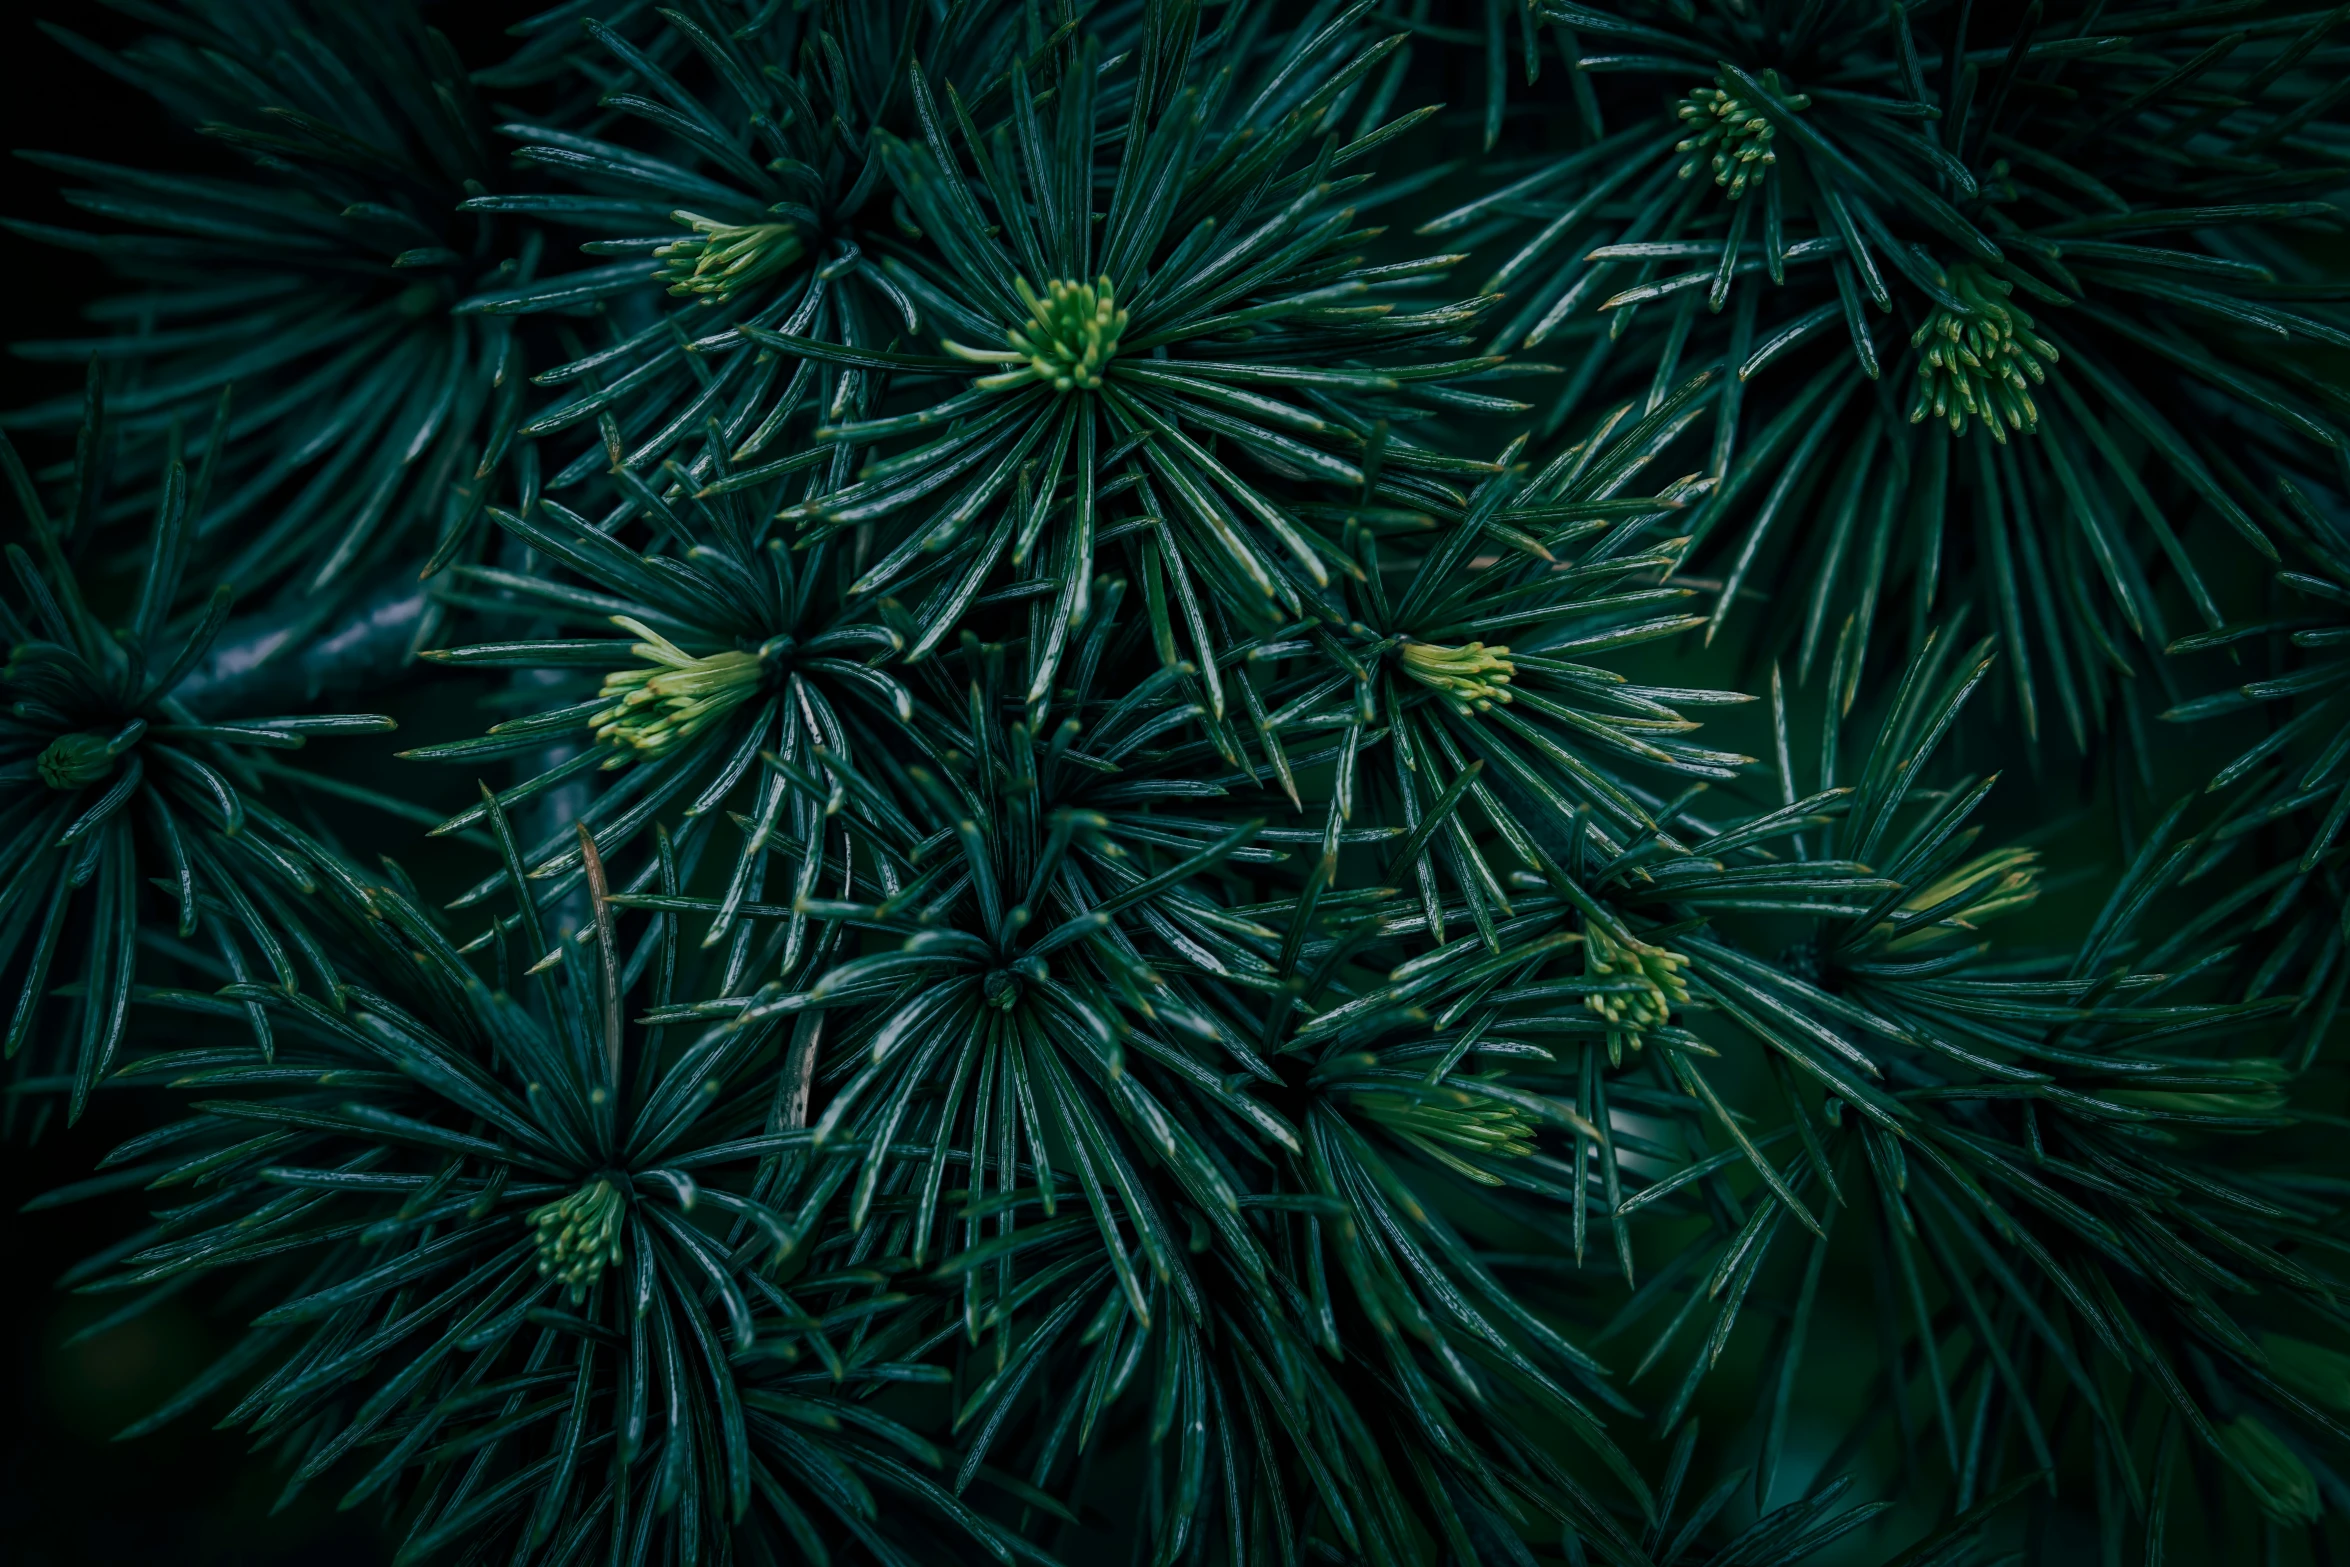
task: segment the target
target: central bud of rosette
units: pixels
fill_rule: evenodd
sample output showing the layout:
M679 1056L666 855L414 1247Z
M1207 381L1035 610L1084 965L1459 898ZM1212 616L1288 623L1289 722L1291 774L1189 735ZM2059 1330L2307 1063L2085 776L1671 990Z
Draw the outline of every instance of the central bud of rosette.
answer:
M1433 643L1409 642L1399 650L1404 670L1414 679L1442 693L1463 717L1490 710L1494 703L1509 703L1513 697L1506 688L1516 671L1508 646L1488 647L1479 641L1455 648Z
M692 235L658 247L652 254L662 262L655 275L675 296L698 296L702 303L716 305L731 299L734 294L786 271L806 253L799 231L789 223L730 224L681 210L671 213L674 220L692 230Z
M1058 392L1098 389L1128 321L1128 312L1117 307L1112 281L1104 275L1092 283L1056 279L1049 281L1041 299L1024 277L1015 279L1015 288L1029 311L1029 319L1007 330L1008 350L976 349L942 339L945 351L968 362L1013 365L1020 367L979 379L978 386L989 389L1010 389L1041 380Z
M2059 349L2033 331L2033 318L2010 299L2014 286L1973 262L1952 265L1942 279L1949 293L1968 308L1961 314L1940 303L1911 339L1920 350L1919 383L1909 418L1913 424L1931 417L1946 420L1954 433L1963 433L1969 415L1981 420L1994 438L2004 443L2007 430L2036 431L2039 415L2029 388L2047 381L2045 365L2059 360Z
M1622 1046L1628 1041L1636 1049L1641 1047L1643 1031L1667 1024L1672 1006L1689 1003L1691 994L1682 972L1689 964L1685 955L1641 942L1621 943L1597 923L1586 923L1584 949L1587 979L1616 982L1611 989L1586 994L1585 1005L1609 1026L1606 1036L1611 1064L1621 1065Z
M36 758L36 771L42 782L53 790L68 791L99 781L112 771L115 754L109 735L97 732L77 732L58 736Z
M999 1009L1008 1010L1018 1005L1025 992L1025 982L1042 983L1048 978L1049 971L1044 959L1031 955L1016 960L985 975L982 982L982 996L988 1004Z
M1521 1158L1537 1153L1536 1128L1519 1107L1454 1091L1452 1103L1439 1102L1425 1094L1414 1096L1376 1092L1355 1094L1354 1103L1364 1114L1443 1163L1482 1185L1500 1185L1500 1178L1448 1155L1446 1147L1488 1157Z
M605 678L598 695L608 704L588 719L597 741L624 751L606 766L620 766L634 752L656 757L720 720L765 685L778 660L788 657L792 639L779 637L755 652L732 650L701 656L691 655L638 620L616 615L613 622L643 638L629 650L647 664L611 672Z
M610 1178L598 1178L568 1196L531 1212L540 1275L554 1277L564 1284L574 1302L584 1298L608 1266L619 1265L623 1256L620 1239L624 1210L622 1193Z
M1759 187L1776 161L1772 145L1780 127L1723 72L1712 87L1699 87L1678 102L1675 115L1689 127L1691 134L1678 142L1674 151L1691 154L1677 173L1686 180L1710 165L1715 184L1725 189L1729 200L1738 200L1750 186ZM1809 96L1787 91L1774 69L1761 72L1762 83L1790 109L1800 111L1810 106Z

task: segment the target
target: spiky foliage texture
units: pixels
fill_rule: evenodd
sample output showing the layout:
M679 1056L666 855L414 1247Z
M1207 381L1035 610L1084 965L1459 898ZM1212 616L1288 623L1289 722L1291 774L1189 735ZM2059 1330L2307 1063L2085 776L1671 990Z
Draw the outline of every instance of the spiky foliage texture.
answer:
M669 502L642 486L649 503L683 530L684 552L642 557L549 497L526 516L492 510L501 526L593 588L500 569L462 566L450 575L501 597L467 597L477 608L628 635L482 643L429 652L431 661L460 668L518 668L576 677L565 704L496 724L489 734L407 752L416 759L472 766L505 756L541 762L551 740L588 739L498 797L505 807L538 795L585 771L619 772L619 778L576 817L614 855L666 812L680 816L679 851L700 857L721 808L747 777L755 779L756 829L738 845L725 897L700 939L705 947L734 938L721 989L732 993L752 962L753 925L739 920L743 904L760 900L769 868L765 847L777 835L800 847L793 891L806 896L823 860L827 813L820 802L791 798L780 776L758 765L762 755L807 767L857 748L847 709L869 709L884 722L911 717L908 694L895 676L872 666L904 646L897 631L842 611L839 549L785 550L771 523L776 484ZM579 843L560 827L546 841L526 846L526 862L552 898L581 886L586 871ZM796 969L811 935L806 920L793 920L782 962ZM480 820L485 808L474 805L433 829L453 833ZM462 895L459 907L489 896L505 879L499 872ZM627 886L641 892L656 872L645 856Z
M915 75L1000 96L1017 22L1009 7L828 3L775 11L750 28L722 6L662 11L655 31L585 25L599 75L617 70L625 83L600 97L613 125L590 137L565 127L518 122L500 132L522 142L516 162L582 192L474 194L466 211L523 213L602 236L580 246L591 255L629 258L475 295L459 309L489 317L601 314L602 343L571 336L572 357L534 377L561 392L521 432L534 442L583 429L591 437L548 480L559 494L599 473L605 444L626 451L632 471L655 467L683 442L698 447L712 418L721 423L727 460L740 467L765 454L786 473L808 465L777 447L795 412L840 410L848 388L813 362L757 350L752 331L777 331L845 345L881 346L915 328L914 308L883 271L877 241L894 229L877 138L913 129ZM705 482L717 457L706 452L687 466Z
M1654 861L1635 901L1685 913L1684 874L1724 913L1686 943L1695 997L1770 1055L1785 1107L1775 1126L1721 1124L1774 1200L1712 1213L1716 1244L1682 1250L1688 1301L1655 1338L1644 1365L1663 1357L1692 1309L1713 1320L1674 1397L1683 1407L1715 1360L1775 1239L1809 1229L1812 1261L1774 1359L1782 1390L1799 1377L1834 1209L1867 1228L1886 1322L1907 1314L1930 1375L1926 1407L1908 1405L1897 1365L1877 1370L1903 1431L1940 1442L1956 1474L1974 1473L1984 1429L1963 1430L1954 1382L2002 1404L2007 1430L2045 1467L2055 1463L2039 1385L2091 1419L2094 1445L2126 1487L2139 1485L2132 1428L2146 1404L2116 1410L2093 1366L2116 1363L2160 1397L2159 1424L2245 1480L2270 1516L2296 1521L2275 1487L2299 1458L2263 1465L2268 1419L2332 1437L2334 1418L2276 1382L2257 1335L2266 1313L2329 1312L2323 1280L2296 1261L2326 1234L2332 1203L2234 1157L2250 1133L2279 1125L2294 1061L2279 1048L2294 995L2230 995L2194 973L2143 969L2131 961L2146 903L2195 864L2194 845L2173 846L2176 810L2150 833L2076 943L2045 952L2003 946L1996 934L2038 897L2035 850L1980 847L1979 812L1995 778L1926 787L1935 750L1992 665L1989 641L1960 654L1936 639L1912 662L1856 771L1832 721L1823 729L1818 792L1796 800L1796 768L1781 763L1789 806L1700 843L1694 867ZM1720 899L1707 882L1775 840L1785 895ZM1760 916L1792 917L1811 927L1797 949L1768 964L1737 939ZM1772 1410L1762 1435L1756 1494L1767 1501L1780 1458L1784 1416ZM1944 1368L1952 1325L1933 1316L1928 1289L1968 1328L1972 1371ZM1638 1206L1701 1179L1712 1161L1692 1160L1626 1202Z
M45 151L26 155L76 181L65 199L108 225L89 232L11 223L14 232L90 256L134 287L91 306L106 335L18 345L39 359L119 363L108 408L121 456L114 507L143 512L180 448L179 426L201 427L224 387L238 387L217 477L218 500L194 540L205 565L257 592L274 582L322 603L370 568L462 541L520 417L525 364L520 339L502 323L460 319L451 308L490 281L528 275L538 247L509 224L453 210L493 172L488 118L452 48L408 0L364 8L290 0L225 0L172 8L154 36L116 56L62 31L54 35L224 150L242 172L167 175ZM71 429L79 408L61 399L11 416L16 428Z
M206 1188L202 1198L168 1209L86 1287L136 1292L124 1316L208 1273L259 1270L283 1296L152 1424L235 1382L250 1382L231 1417L281 1452L296 1490L353 1458L344 1507L379 1497L402 1519L401 1558L541 1548L677 1561L730 1560L730 1532L751 1514L818 1553L827 1538L859 1541L884 1560L919 1561L909 1499L1004 1550L997 1534L928 1475L940 1456L919 1434L865 1405L873 1391L925 1374L829 1341L885 1319L895 1300L861 1275L804 1274L787 1289L772 1280L779 1261L804 1267L804 1238L763 1199L788 1136L763 1062L789 1048L773 1017L691 1030L631 1029L622 1018L623 963L662 1006L680 972L678 917L658 916L625 956L592 859L600 962L529 977L507 954L545 946L528 903L487 983L399 884L326 878L327 960L314 989L230 984L218 994L158 991L152 1004L205 1014L269 1005L283 1045L267 1065L239 1045L151 1053L134 1070L199 1094L188 1116L118 1148L99 1182ZM509 869L521 872L514 838L483 790ZM808 1311L813 1292L854 1294L853 1304Z
M1370 485L1361 455L1399 474L1404 495L1426 474L1478 470L1390 429L1415 408L1521 406L1448 384L1492 372L1500 361L1445 355L1479 305L1412 308L1377 297L1448 269L1451 256L1366 266L1355 209L1339 199L1374 177L1344 169L1421 116L1403 116L1339 146L1333 123L1390 51L1350 12L1274 41L1232 7L1211 44L1237 31L1228 60L1199 43L1195 8L1155 6L1138 42L1107 70L1100 40L1080 33L1011 72L1008 112L983 130L951 85L911 76L920 139L881 138L876 150L924 244L888 262L937 341L939 355L859 351L751 328L747 335L791 355L951 383L951 397L827 424L817 436L842 448L889 443L857 481L794 507L804 541L888 519L894 542L851 589L905 599L923 577L910 660L938 646L976 595L1005 570L1059 581L1029 701L1043 702L1071 631L1084 621L1111 475L1154 517L1168 574L1253 629L1300 617L1345 552L1280 492L1217 454L1219 441L1274 477Z
M1572 1111L1502 1079L1512 1058L1549 1055L1502 1039L1453 1078L1463 1050L1397 1023L1385 991L1337 1004L1368 937L1421 953L1408 989L1426 1010L1470 1005L1497 971L1524 968L1573 935L1522 909L1498 958L1473 934L1436 947L1398 888L1334 885L1341 848L1357 842L1408 866L1435 828L1349 830L1330 784L1311 790L1326 827L1277 829L1208 803L1252 785L1246 771L1197 775L1215 752L1201 740L1153 746L1148 706L1094 695L1091 657L1054 699L1069 712L1047 741L1029 728L1010 649L974 641L916 718L905 749L874 752L875 769L831 768L848 815L877 843L863 902L800 905L903 938L766 1007L838 1016L810 1070L824 1097L806 1180L841 1195L857 1247L936 1263L942 1329L974 1340L961 1478L1016 1441L1033 1484L1077 1462L1122 1401L1150 1404L1161 1441L1144 1508L1158 1558L1277 1552L1284 1519L1315 1517L1323 1541L1375 1561L1411 1561L1430 1539L1461 1539L1531 1505L1571 1529L1628 1549L1611 1514L1559 1468L1548 1447L1562 1436L1590 1445L1626 1495L1645 1491L1591 1406L1615 1402L1600 1368L1511 1295L1443 1215L1438 1193L1511 1181L1506 1162L1533 1153L1537 1125L1572 1126ZM1288 768L1345 783L1359 731L1331 744L1291 743ZM993 1172L957 1215L941 1186L955 1167ZM1088 627L1097 642L1115 639L1115 582ZM1134 808L1191 797L1212 815ZM1342 909L1347 930L1332 936L1318 924ZM1599 1027L1576 998L1572 1028Z
M37 1124L55 1101L19 1095L64 1093L68 1119L79 1118L93 1089L120 1063L143 935L205 940L239 983L255 963L290 985L300 906L315 889L316 841L259 798L269 781L302 783L304 774L265 755L302 748L312 736L389 731L392 721L372 715L230 716L193 714L175 693L224 626L236 589L222 581L199 611L173 613L214 496L215 465L208 457L191 476L176 450L169 454L128 615L95 607L88 582L105 547L85 502L102 493L105 474L95 430L101 414L92 395L74 475L72 513L53 520L12 444L0 434L0 452L33 549L6 545L17 593L0 600L0 629L11 649L0 675L0 832L0 967L14 993L4 1047L13 1086L6 1121ZM253 1045L267 1059L273 1034L261 1008L244 1006ZM226 426L225 402L209 433L216 451Z
M1800 608L1766 633L1807 671L1852 636L1851 678L1872 649L1896 663L1945 607L1971 601L1995 616L2014 702L2028 731L2060 723L2080 752L2109 725L2136 746L2149 710L2121 719L2147 667L2183 613L2216 630L2224 617L2208 580L2218 556L2183 539L2182 514L2216 517L2273 560L2284 524L2266 471L2332 468L2344 412L2328 353L2350 346L2338 285L2310 250L2338 228L2339 126L2324 95L2344 59L2329 13L2280 5L2237 14L2054 5L2013 15L1962 6L1619 5L1543 0L1530 8L1519 60L1583 131L1577 151L1522 160L1518 173L1423 226L1451 242L1509 246L1482 286L1509 299L1493 349L1540 348L1572 365L1551 425L1611 385L1662 384L1696 366L1718 369L1710 472L1720 483L1694 531L1693 556L1726 577L1716 629L1749 584Z
M2349 549L2339 466L2343 18L2299 9L1295 0L558 6L469 78L409 10L175 0L117 67L258 160L238 183L71 165L158 312L100 349L73 467L24 473L0 751L0 938L18 1107L181 1103L46 1205L152 1187L162 1207L67 1276L113 1302L91 1333L191 1300L242 1314L232 1348L133 1432L203 1408L251 1431L289 1479L377 1509L401 1560L585 1561L1768 1564L2161 1557L2324 1559L2344 1545L2350 1377L2339 1139ZM392 572L429 584L378 673L431 728L392 780L283 769L261 753L361 720L200 718L177 698L239 584L296 588ZM2075 781L2037 738L2055 709L2088 759ZM282 658L330 656L288 592Z

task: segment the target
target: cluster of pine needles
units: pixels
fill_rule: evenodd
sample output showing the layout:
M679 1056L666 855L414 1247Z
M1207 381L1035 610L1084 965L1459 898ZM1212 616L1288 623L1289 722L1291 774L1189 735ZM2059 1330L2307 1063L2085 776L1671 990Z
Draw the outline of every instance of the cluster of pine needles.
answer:
M137 1134L35 1201L112 1215L65 1277L99 1342L155 1310L211 1314L228 1349L144 1419L236 1427L283 1491L368 1511L398 1562L1587 1566L2334 1561L2350 1544L2350 1038L2350 12L2283 0L564 0L467 59L424 0L120 0L109 45L51 36L171 128L136 165L37 148L74 222L9 221L19 278L75 267L91 300L83 335L16 345L54 395L0 415L15 516L0 591L0 1134L40 1151L98 1105Z

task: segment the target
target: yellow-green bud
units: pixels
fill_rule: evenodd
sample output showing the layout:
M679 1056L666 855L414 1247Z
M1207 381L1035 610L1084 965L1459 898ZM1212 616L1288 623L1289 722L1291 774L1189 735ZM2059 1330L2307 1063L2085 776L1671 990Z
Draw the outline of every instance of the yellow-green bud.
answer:
M695 234L659 247L652 253L663 262L655 276L668 284L671 295L700 295L704 304L720 304L739 291L786 271L803 256L805 247L796 228L786 223L729 225L682 210L671 213L674 220L691 228Z
M607 1267L620 1264L623 1255L620 1240L623 1212L622 1192L608 1179L598 1178L574 1193L531 1212L540 1275L557 1277L567 1288L573 1301L581 1300Z
M1740 199L1750 185L1759 187L1776 159L1771 145L1778 128L1759 105L1740 95L1724 75L1717 75L1715 87L1700 87L1679 101L1676 116L1688 124L1692 133L1677 143L1675 151L1690 154L1677 173L1686 180L1710 164L1716 185L1726 188L1728 200ZM1761 73L1765 85L1793 110L1808 108L1809 96L1785 92L1774 69Z
M943 349L969 362L1011 365L1020 367L979 379L978 386L989 389L1009 389L1040 380L1059 392L1098 389L1128 321L1128 312L1117 307L1112 281L1105 275L1091 284L1059 279L1049 281L1041 300L1024 277L1015 279L1015 288L1030 313L1028 320L1006 331L1009 350L974 349L942 339Z
M1587 979L1630 981L1634 987L1586 994L1585 1006L1611 1025L1607 1037L1612 1060L1620 1062L1623 1043L1639 1048L1643 1031L1667 1023L1671 1005L1688 1002L1690 994L1681 972L1689 962L1684 955L1644 943L1623 944L1594 922L1586 924L1584 946Z
M1354 1093L1351 1100L1362 1112L1404 1141L1479 1184L1499 1185L1499 1178L1452 1155L1447 1148L1493 1157L1526 1157L1536 1152L1534 1127L1518 1107L1456 1090L1439 1092L1448 1102L1387 1092Z
M763 684L767 675L762 654L734 650L697 657L681 649L640 622L616 615L613 622L645 639L630 650L649 664L608 673L599 694L609 704L588 719L598 742L620 748L624 753L606 766L620 766L634 754L658 756L729 713Z
M1897 953L1937 941L1954 929L1973 930L1989 918L2032 904L2037 898L2038 851L2023 847L2007 847L1976 857L1908 896L1899 907L1903 914L1914 915L1941 908L1944 912L1933 921L1887 941L1886 950Z
M2032 332L2032 317L2008 299L2013 286L1975 264L1961 262L1949 268L1944 287L1968 307L1962 314L1939 304L1911 339L1923 351L1919 366L1920 381L1909 417L1914 424L1930 416L1946 420L1954 434L1964 432L1969 414L1981 419L1994 438L2004 445L2007 429L2036 430L2039 414L2028 388L2046 381L2045 364L2059 360L2058 348Z
M1495 702L1508 703L1513 698L1506 688L1516 671L1506 646L1487 647L1479 641L1459 647L1412 641L1401 648L1401 662L1406 673L1419 682L1441 692L1462 717L1488 711Z

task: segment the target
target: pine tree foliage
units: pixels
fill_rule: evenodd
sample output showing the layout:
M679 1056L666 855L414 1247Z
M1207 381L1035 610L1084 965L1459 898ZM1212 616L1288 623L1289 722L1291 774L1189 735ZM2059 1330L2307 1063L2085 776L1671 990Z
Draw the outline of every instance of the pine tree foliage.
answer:
M0 601L0 950L13 1131L40 1137L105 1094L146 1127L34 1206L140 1198L149 1216L66 1273L105 1333L154 1312L215 1311L229 1346L125 1436L197 1414L246 1431L285 1489L369 1510L398 1561L1768 1564L2331 1558L2350 1541L2350 1355L2339 1074L2350 796L2350 468L2343 456L2350 22L2280 0L2196 6L1741 0L712 0L560 6L521 21L505 59L462 58L412 1L141 0L151 38L115 53L56 35L203 138L139 168L40 153L99 230L14 229L105 263L91 336L27 345L36 362L90 361L88 387L8 416L21 527ZM274 659L350 658L421 737L386 774L306 740L391 728L366 715L247 716L211 659L238 595L267 600ZM424 607L356 640L336 620L393 578Z
M2170 520L2182 504L2210 509L2272 560L2283 521L2266 469L2333 470L2343 449L2341 396L2322 351L2350 346L2337 283L2312 256L2312 237L2338 230L2339 142L2323 116L2343 59L2324 11L2034 6L2011 17L1968 6L1648 5L1595 9L1549 0L1527 12L1525 69L1564 66L1588 140L1423 226L1449 240L1505 238L1514 247L1483 282L1515 307L1492 347L1539 349L1576 362L1551 424L1613 383L1668 385L1680 366L1717 363L1736 383L1716 404L1711 469L1721 484L1695 534L1731 584L1715 610L1717 625L1734 611L1737 585L1766 582L1805 605L1774 634L1807 671L1852 617L1863 652L1906 596L1909 646L1954 601L1992 610L2026 729L2060 717L2077 750L2113 721L2114 673L2136 674L2170 636L2153 577L2173 577L2207 630L2222 623L2206 574ZM1798 531L1809 507L1831 522Z
M706 946L735 933L738 955L724 977L728 992L740 981L754 925L738 922L739 907L765 890L767 840L779 831L803 847L797 891L821 864L822 805L789 797L780 777L758 766L762 754L810 765L819 750L841 755L853 747L843 708L875 707L886 721L911 717L910 697L898 679L869 661L901 650L904 638L886 625L842 613L839 552L823 548L796 554L780 547L758 501L735 494L666 501L645 487L654 505L688 531L684 560L642 558L548 496L529 519L494 509L496 521L583 584L485 567L458 567L449 575L507 600L482 600L486 609L634 636L490 642L431 651L430 661L463 668L521 668L577 681L563 705L504 721L479 737L407 752L417 759L475 767L501 757L545 758L549 740L583 733L591 742L498 796L509 807L589 770L621 774L577 819L592 826L605 853L616 853L666 810L679 815L678 850L699 859L724 802L751 776L760 828L735 848L725 905L701 938ZM586 873L580 845L567 829L527 850L528 873L558 895L581 885ZM460 907L487 897L510 879L497 870L459 899ZM453 833L481 820L487 807L476 804L433 829ZM647 858L627 886L635 892L650 884L654 862ZM792 922L794 962L808 938L805 921Z
M885 1560L919 1561L898 1510L907 1499L1003 1551L1005 1536L942 1489L933 1444L863 1402L874 1389L930 1372L830 1342L887 1316L897 1299L852 1270L803 1274L785 1289L738 1256L793 1257L805 1241L763 1197L782 1149L807 1140L776 1127L776 1097L757 1064L787 1048L776 1016L693 1030L631 1029L621 1011L623 984L647 974L657 1008L681 974L678 917L659 916L623 960L612 907L595 887L601 966L562 966L513 992L484 985L400 884L332 878L319 899L329 957L314 994L268 984L151 993L148 1005L206 1015L269 1006L284 1045L265 1065L241 1045L158 1051L134 1068L196 1094L189 1114L119 1148L94 1184L207 1189L101 1260L90 1289L131 1293L124 1318L215 1270L263 1267L284 1297L148 1426L250 1378L229 1420L249 1427L291 1467L288 1495L352 1459L343 1505L412 1493L400 1556L424 1560L457 1543L711 1559L752 1511L817 1553L827 1537L861 1541ZM512 832L494 802L486 807L510 866L521 868ZM544 945L528 905L506 951ZM800 1299L856 1298L810 1312Z
M66 200L109 226L93 232L11 223L16 233L90 256L135 287L94 310L107 335L20 345L18 352L46 359L124 363L110 387L123 509L145 508L178 448L174 427L204 428L223 389L238 389L218 473L219 502L197 535L205 563L255 593L277 581L310 600L446 535L454 544L488 495L487 479L516 433L523 389L523 346L511 331L454 317L452 306L491 280L529 274L541 247L506 225L453 210L495 175L495 148L481 102L447 41L407 2L367 8L289 0L225 0L171 8L155 37L117 57L61 30L55 36L250 168L236 175L149 172L46 151L27 155L75 181ZM79 420L79 400L59 400L12 415L13 428L69 429Z
M239 983L261 968L288 987L298 984L294 904L315 889L321 846L261 796L270 781L299 786L305 775L265 753L302 749L311 737L389 731L393 721L376 715L198 716L175 693L225 625L236 587L221 581L199 613L175 618L172 611L213 507L217 452L224 443L228 398L210 427L211 450L191 476L180 452L170 453L128 618L111 624L93 604L80 562L95 555L107 468L101 460L103 406L93 377L66 516L52 518L12 444L0 434L0 452L34 548L6 546L19 597L0 601L0 628L12 647L0 683L10 702L0 721L0 778L8 789L6 854L0 860L0 969L16 988L4 1047L12 1078L8 1122L44 1121L55 1101L17 1095L64 1093L69 1120L121 1060L143 933L169 931L173 941L201 938ZM274 1036L262 1008L244 1005L250 1046L269 1058ZM167 889L168 911L140 895L146 877Z
M609 321L626 335L591 347L573 334L569 361L539 372L535 384L563 389L522 431L535 442L577 428L593 436L547 482L558 495L604 472L606 445L625 448L629 472L655 469L683 443L699 447L711 418L722 422L728 465L797 473L815 464L776 444L797 411L842 409L857 385L815 363L756 351L761 330L872 349L915 329L917 314L883 267L877 241L895 229L876 137L913 127L915 75L1001 87L1011 39L1008 16L968 6L944 17L921 4L831 4L776 13L755 29L669 10L643 39L590 20L585 32L600 56L589 69L622 82L597 99L615 125L593 137L561 125L506 124L522 162L579 191L475 194L466 211L529 213L548 223L605 235L580 246L591 255L626 258L468 297L458 309L491 317L573 314L597 300L615 301ZM676 73L698 65L715 91L690 89ZM716 478L707 455L687 465L699 484ZM647 309L661 293L685 305ZM836 489L846 476L833 471L821 484Z

